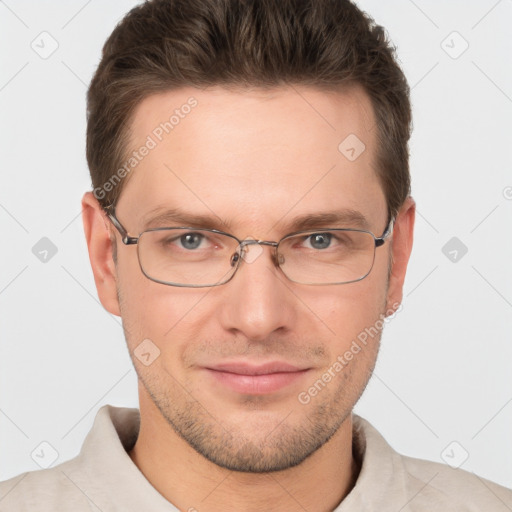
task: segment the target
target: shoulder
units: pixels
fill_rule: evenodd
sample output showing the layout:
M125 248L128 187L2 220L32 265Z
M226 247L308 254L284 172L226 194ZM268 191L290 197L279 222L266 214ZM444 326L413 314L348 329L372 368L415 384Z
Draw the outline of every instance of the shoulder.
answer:
M512 490L485 479L473 473L460 469L456 469L443 464L400 455L404 470L404 476L406 480L406 485L411 491L416 490L418 494L415 500L418 504L422 503L439 506L453 507L449 510L466 511L510 511L512 507Z
M93 426L87 435L77 456L47 469L26 472L0 483L0 511L5 512L46 512L58 510L72 510L78 512L96 510L112 510L114 506L118 506L119 510L139 510L147 495L152 493L154 500L162 501L160 497L132 462L126 450L134 444L138 432L140 417L137 409L105 405L97 411Z
M473 473L436 462L409 457L401 454L394 450L377 430L366 420L354 414L354 447L362 461L361 471L353 493L354 504L368 503L368 492L372 497L374 506L387 511L391 502L403 512L417 512L435 510L447 510L461 512L474 512L478 511L495 512L510 512L512 508L512 490L480 477Z
M5 512L31 512L35 510L39 512L46 512L63 509L64 506L78 512L91 510L90 501L80 489L80 482L74 473L74 460L70 460L52 468L34 471L26 472L7 480L0 482L0 511Z

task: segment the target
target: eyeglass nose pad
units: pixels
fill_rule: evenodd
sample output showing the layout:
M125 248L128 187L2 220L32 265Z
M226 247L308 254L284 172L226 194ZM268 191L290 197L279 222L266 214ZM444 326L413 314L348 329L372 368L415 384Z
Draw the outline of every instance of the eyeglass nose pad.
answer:
M285 260L284 256L283 255L279 253L280 254L274 255L274 260L278 266L284 264Z
M231 257L230 261L230 265L233 267L236 266L237 263L240 258L240 256L239 252L235 252Z

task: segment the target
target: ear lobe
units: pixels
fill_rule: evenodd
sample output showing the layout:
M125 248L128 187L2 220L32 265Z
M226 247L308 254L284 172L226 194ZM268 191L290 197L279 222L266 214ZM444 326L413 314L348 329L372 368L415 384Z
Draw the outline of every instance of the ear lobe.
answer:
M115 315L120 316L120 311L117 294L116 277L116 268L113 258L113 252L111 236L105 212L92 192L86 192L82 199L82 220L89 254L89 258L99 298L106 310Z
M404 203L398 214L394 224L392 239L391 260L391 273L389 278L389 282L387 298L387 304L388 310L397 309L392 306L401 303L403 295L403 287L408 263L412 249L413 243L413 234L415 219L416 204L410 195Z

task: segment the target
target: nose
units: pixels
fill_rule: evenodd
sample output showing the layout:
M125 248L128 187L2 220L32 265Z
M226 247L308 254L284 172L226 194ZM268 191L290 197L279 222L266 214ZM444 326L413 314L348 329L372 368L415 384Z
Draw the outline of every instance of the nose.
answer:
M263 245L251 245L246 245L244 255L235 276L229 282L222 286L222 296L219 304L218 315L224 329L242 334L249 340L260 341L265 339L276 331L280 330L284 332L292 328L296 323L296 307L293 293L288 289L290 285L273 260L274 248Z

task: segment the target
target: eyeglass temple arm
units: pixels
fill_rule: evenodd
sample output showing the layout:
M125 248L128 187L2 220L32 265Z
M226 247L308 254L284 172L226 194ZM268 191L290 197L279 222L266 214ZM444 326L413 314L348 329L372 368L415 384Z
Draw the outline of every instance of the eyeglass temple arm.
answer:
M395 219L393 216L390 221L383 234L379 237L375 239L375 243L376 247L380 247L384 244L386 239L390 236L393 230Z
M128 235L128 233L118 220L115 215L115 211L113 205L106 206L104 209L109 219L121 235L122 241L125 245L137 244L138 240L138 237L132 237Z

